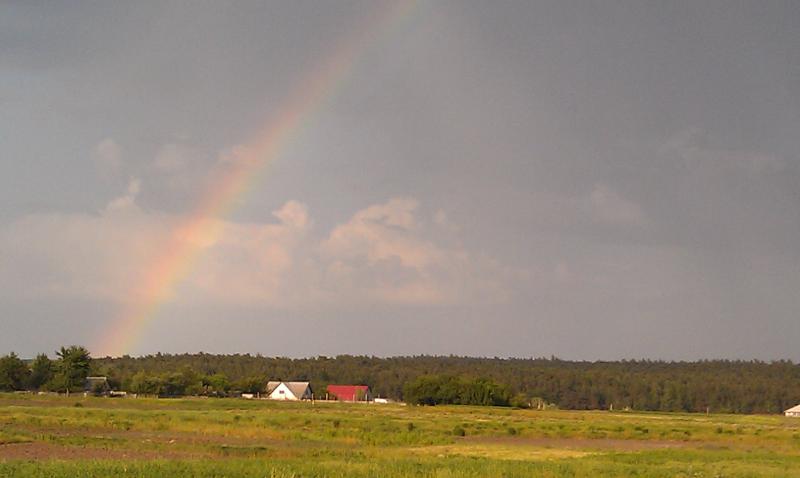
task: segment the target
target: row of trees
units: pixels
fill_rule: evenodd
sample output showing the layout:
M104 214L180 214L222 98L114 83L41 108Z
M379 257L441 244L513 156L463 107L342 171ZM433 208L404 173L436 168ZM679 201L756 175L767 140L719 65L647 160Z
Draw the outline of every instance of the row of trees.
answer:
M508 406L512 404L512 396L510 390L507 386L498 384L488 379L460 377L448 375L425 375L416 378L404 386L404 399L409 403L420 405L456 404L465 405ZM519 400L515 405L527 406L526 400Z
M200 374L188 368L185 368L179 372L174 372L159 374L151 374L141 371L132 376L124 388L134 393L145 395L172 397L188 395L203 396L225 396L235 387L224 374L218 373L210 375ZM262 389L266 382L259 382L257 389ZM235 384L238 392L242 391L241 384Z
M90 373L91 361L89 353L84 347L76 346L62 347L56 352L57 360L52 360L45 354L40 354L28 365L13 352L0 358L0 391L31 390L49 390L69 393L70 392L83 390L87 377Z
M566 409L625 409L665 411L706 411L742 413L777 413L800 402L800 366L789 361L726 361L669 362L645 360L601 362L564 361L556 358L520 359L478 358L451 356L424 356L383 358L349 355L295 359L244 354L218 355L200 353L178 355L158 354L141 357L102 358L95 360L99 374L115 377L123 387L130 387L132 377L139 372L161 377L188 369L205 376L224 374L233 391L259 392L268 379L308 380L316 390L324 390L329 383L370 384L374 395L408 401L406 385L425 375L459 377L467 380L486 379L507 389L511 405L535 402L551 404Z
M44 389L62 391L80 388L87 374L107 376L112 388L143 394L166 396L191 395L218 395L262 392L267 380L308 380L318 392L333 383L370 385L375 395L418 403L475 403L501 405L552 404L564 409L631 409L665 411L706 411L742 413L777 413L800 402L800 366L789 361L714 361L680 362L649 361L577 362L555 359L514 359L422 356L383 358L350 355L296 359L254 355L158 354L141 357L97 358L89 362L88 353L81 347L61 348L55 362L42 355L27 364L13 354L0 358L0 389Z

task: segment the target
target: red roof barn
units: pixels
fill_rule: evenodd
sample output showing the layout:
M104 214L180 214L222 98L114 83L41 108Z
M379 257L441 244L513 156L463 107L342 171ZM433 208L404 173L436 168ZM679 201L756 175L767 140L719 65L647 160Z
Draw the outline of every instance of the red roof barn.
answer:
M373 398L368 386L364 385L328 385L327 390L328 394L333 398L340 401L372 401Z

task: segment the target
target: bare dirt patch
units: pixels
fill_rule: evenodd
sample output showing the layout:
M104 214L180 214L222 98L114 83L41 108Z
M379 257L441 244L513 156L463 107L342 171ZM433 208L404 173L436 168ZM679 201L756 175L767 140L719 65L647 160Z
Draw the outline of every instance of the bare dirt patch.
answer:
M169 452L168 453L142 450L124 450L69 446L45 443L15 443L0 445L0 461L13 460L47 460L130 459L152 460L159 459L190 458L194 455Z

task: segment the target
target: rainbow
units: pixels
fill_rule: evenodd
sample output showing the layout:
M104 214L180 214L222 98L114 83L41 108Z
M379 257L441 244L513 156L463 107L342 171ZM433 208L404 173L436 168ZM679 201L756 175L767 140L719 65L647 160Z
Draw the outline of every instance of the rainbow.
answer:
M217 241L223 232L223 220L255 184L266 169L299 135L312 119L341 88L365 52L413 10L415 0L397 0L386 4L367 20L365 28L355 30L342 41L333 53L308 74L268 123L261 128L253 140L234 148L234 158L222 179L207 191L193 212L174 229L165 247L145 269L145 277L131 293L132 302L107 331L99 337L92 351L102 356L118 356L130 352L138 342L144 330L158 315L160 309L172 298L176 285L188 275L205 248Z

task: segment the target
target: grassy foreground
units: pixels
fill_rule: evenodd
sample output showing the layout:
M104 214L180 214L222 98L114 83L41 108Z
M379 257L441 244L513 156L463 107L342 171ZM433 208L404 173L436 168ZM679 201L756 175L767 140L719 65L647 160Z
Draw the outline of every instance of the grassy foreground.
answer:
M800 420L777 416L750 416L607 412L535 411L480 407L409 407L394 405L282 403L233 399L118 399L18 395L0 395L0 476L28 477L185 476L214 477L392 477L415 476L444 477L530 476L553 477L800 477Z

